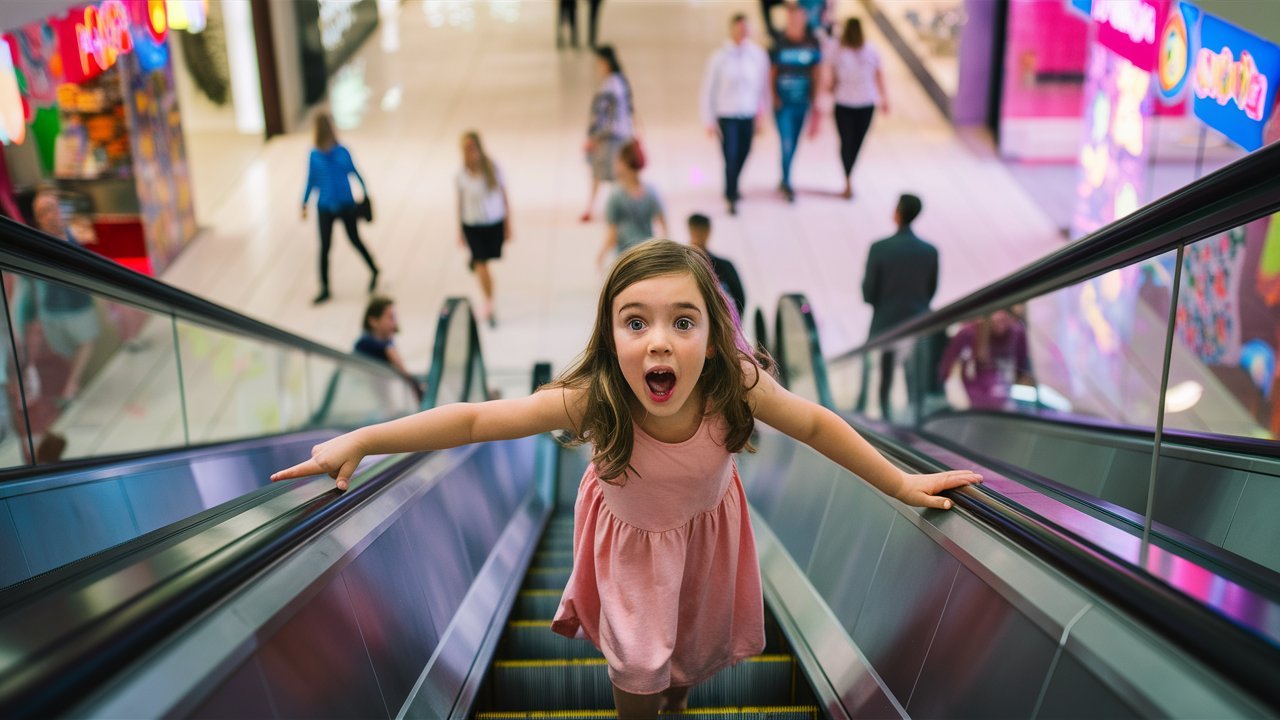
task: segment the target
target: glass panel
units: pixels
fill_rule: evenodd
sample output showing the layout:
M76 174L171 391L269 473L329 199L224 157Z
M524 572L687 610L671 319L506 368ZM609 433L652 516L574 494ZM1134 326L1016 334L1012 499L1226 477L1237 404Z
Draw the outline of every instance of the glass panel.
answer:
M468 362L471 318L469 305L462 303L456 305L448 325L443 369L439 377L440 386L436 398L439 405L467 400L464 396L467 390Z
M861 354L832 364L828 367L828 374L831 384L833 398L837 408L841 411L852 411L856 409L860 398L862 373L865 360Z
M309 405L305 395L303 377L292 380L285 378L290 369L283 347L178 320L177 324L187 408L187 417L191 443L195 444L251 437L282 432L306 416Z
M379 422L413 412L417 406L416 399L409 384L389 370L385 373L354 363L339 368L337 361L321 356L308 356L308 393L311 399L314 425L322 427L347 428Z
M1188 246L1184 255L1168 393L1166 397L1166 428L1268 439L1280 438L1280 405L1276 401L1276 348L1280 340L1280 222L1272 216ZM1173 277L1173 260L1160 267L1165 276Z
M21 400L18 365L15 350L12 345L8 313L0 313L0 372L0 469L28 464L31 453L24 410ZM9 309L13 308L17 283L16 276L7 273L3 275L3 286Z
M820 401L813 369L810 345L810 341L801 307L791 299L784 298L779 304L778 311L779 315L778 320L779 336L776 341L781 352L780 364L789 390L796 395L815 402Z
M182 405L171 317L110 301L59 283L15 274L11 293L14 324L19 340L19 359L37 463L184 445Z

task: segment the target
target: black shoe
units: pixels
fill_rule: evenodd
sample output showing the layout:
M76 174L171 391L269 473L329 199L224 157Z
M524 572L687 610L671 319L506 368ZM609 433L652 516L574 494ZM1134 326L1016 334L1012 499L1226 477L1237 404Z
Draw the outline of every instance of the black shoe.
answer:
M782 191L785 200L789 203L795 203L795 196L794 192L792 188L788 186L783 186Z
M487 319L487 322L491 330L492 329L496 329L497 325L496 316L491 314Z
M728 203L728 214L731 216L736 216L737 214L736 201L731 199Z
M376 290L379 273L379 270L374 270L372 274L368 289L371 294Z
M321 304L327 301L331 298L330 292L326 289L320 292L313 300L313 304Z

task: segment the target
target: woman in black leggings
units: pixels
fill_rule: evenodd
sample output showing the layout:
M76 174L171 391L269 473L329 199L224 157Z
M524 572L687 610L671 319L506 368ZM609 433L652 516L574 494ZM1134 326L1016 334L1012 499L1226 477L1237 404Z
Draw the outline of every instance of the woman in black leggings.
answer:
M318 195L317 205L320 241L319 268L321 290L313 302L318 305L330 299L329 271L329 256L334 221L341 219L350 242L363 259L371 272L369 287L370 294L376 289L379 270L371 255L359 237L357 225L357 205L350 188L348 175L356 175L367 198L364 180L356 170L349 151L337 141L331 117L321 112L315 118L315 146L310 154L308 178L302 202L302 218L306 218L309 198L314 189Z
M879 56L874 47L866 44L860 21L854 17L846 21L839 48L831 60L831 81L835 102L835 119L840 139L845 185L842 197L853 198L851 174L877 105L884 114L889 111Z

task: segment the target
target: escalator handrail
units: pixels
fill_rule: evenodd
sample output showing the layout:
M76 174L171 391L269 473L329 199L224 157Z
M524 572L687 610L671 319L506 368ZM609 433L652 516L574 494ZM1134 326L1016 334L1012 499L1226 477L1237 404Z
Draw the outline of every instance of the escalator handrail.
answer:
M785 347L785 339L787 335L784 331L783 306L792 306L800 316L807 342L804 351L809 361L809 368L814 380L817 396L814 400L825 407L834 408L834 401L822 352L816 322L811 305L803 294L797 293L784 294L779 300L775 317L774 347L773 349L779 371L785 385L788 363Z
M151 587L125 605L110 609L84 629L66 636L47 653L30 658L17 671L0 677L0 717L51 717L66 711L113 675L176 630L203 614L208 608L245 581L342 518L418 462L422 456L410 454L343 492L332 489L265 523L259 530L232 543L235 549L222 551Z
M1177 645L1276 710L1280 710L1280 686L1274 680L1280 673L1280 647L1268 638L1184 594L1149 573L981 486L969 486L944 492L959 507L989 525L1000 535L1076 580ZM854 416L843 416L877 449L920 472L937 472L951 469L877 431L858 425Z
M1184 243L1222 232L1280 210L1280 143L1270 144L1163 197L1118 220L942 308L893 327L860 346L830 360L838 363L908 338L920 336L1077 283L1081 281L1167 252Z
M993 530L1062 572L1068 574L1220 672L1275 709L1280 710L1280 686L1273 681L1280 673L1280 646L1250 628L1240 624L1171 587L1149 573L1105 551L1038 516L981 487L971 486L945 492L955 504L991 526ZM854 417L846 414L843 418L876 448L918 472L936 472L951 469L889 437L859 425ZM811 310L804 302L802 308L813 367L825 367ZM781 312L774 320L779 344L785 335ZM834 410L828 388L825 406ZM814 376L826 383L825 371ZM793 303L797 296L787 296Z
M439 396L440 383L446 369L447 343L452 322L458 322L464 308L467 324L467 346L462 390L459 398L443 398L445 402L467 401L474 383L482 389L487 389L487 373L474 316L469 300L462 297L448 297L442 305L437 323L430 367L427 378L427 387L422 404L423 409L434 407L442 400Z
M111 260L7 218L0 217L0 235L5 239L0 245L0 269L15 271L44 280L51 280L89 291L96 295L141 307L152 312L264 340L335 360L343 364L359 366L364 371L395 375L386 364L359 355L344 353L244 315L127 268Z

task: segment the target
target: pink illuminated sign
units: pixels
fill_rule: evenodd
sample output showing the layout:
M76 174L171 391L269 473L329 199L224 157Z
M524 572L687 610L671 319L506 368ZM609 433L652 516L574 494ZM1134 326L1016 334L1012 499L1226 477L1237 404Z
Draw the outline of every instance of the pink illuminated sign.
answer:
M1153 71L1158 66L1159 33L1164 26L1169 7L1169 0L1094 0L1089 15L1097 25L1097 38L1098 42L1127 60L1142 70Z

